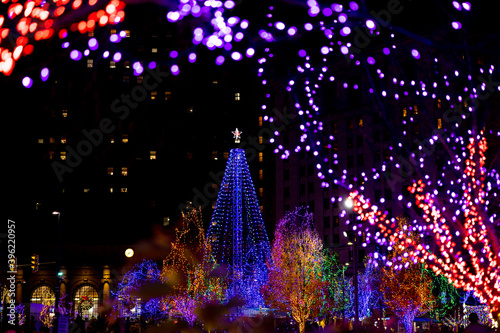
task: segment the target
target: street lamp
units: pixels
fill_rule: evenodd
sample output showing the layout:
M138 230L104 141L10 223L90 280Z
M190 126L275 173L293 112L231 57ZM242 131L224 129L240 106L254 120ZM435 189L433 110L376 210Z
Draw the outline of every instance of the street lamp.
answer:
M357 238L355 233L353 233L352 241L350 237L349 238L348 245L352 246L353 250L353 264L354 274L353 278L354 292L355 307L354 322L354 328L358 328L359 324L359 314L358 285L358 278L357 255ZM354 223L354 212L353 208L354 204L351 198L347 198L345 201L345 207L350 210L351 219L351 223ZM347 234L344 230L344 236L347 236Z
M61 224L60 219L61 213L58 211L54 211L53 210L52 215L57 215L58 229L58 248L57 271L56 295L54 311L56 318L56 324L55 328L57 329L58 325L59 316L59 312L60 290L60 284L62 276L61 271Z

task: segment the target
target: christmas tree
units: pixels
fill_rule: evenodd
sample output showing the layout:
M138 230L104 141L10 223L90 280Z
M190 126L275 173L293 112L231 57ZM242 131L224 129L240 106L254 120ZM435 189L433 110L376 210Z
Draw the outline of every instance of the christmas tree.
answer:
M260 293L260 287L267 278L266 262L270 252L269 242L254 186L250 173L244 150L236 148L231 150L209 229L207 240L211 247L211 254L217 264L227 267L230 282L229 297L236 296L243 298L248 306L256 306L264 304ZM237 129L233 133L238 143L241 133Z

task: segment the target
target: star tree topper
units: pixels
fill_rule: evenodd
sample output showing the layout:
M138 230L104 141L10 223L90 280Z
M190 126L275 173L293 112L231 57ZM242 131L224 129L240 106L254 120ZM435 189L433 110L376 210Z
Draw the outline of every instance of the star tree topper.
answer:
M242 132L239 131L237 127L234 132L233 130L232 132L234 140L235 138L235 143L240 143L241 136Z

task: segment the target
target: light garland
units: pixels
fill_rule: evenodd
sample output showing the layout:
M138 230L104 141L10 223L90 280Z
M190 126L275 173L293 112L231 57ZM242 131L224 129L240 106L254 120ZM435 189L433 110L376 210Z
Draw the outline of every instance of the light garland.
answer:
M239 296L244 298L248 305L257 306L261 299L259 290L266 277L265 263L269 256L269 242L250 172L243 149L231 149L207 236L213 258L217 264L229 267L230 292L232 296Z

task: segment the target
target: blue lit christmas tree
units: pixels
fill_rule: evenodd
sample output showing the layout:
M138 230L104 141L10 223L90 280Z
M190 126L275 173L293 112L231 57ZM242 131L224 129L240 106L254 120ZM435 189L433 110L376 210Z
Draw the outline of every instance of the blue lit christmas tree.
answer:
M250 173L244 150L236 148L231 150L209 229L207 239L211 247L212 256L217 263L228 267L230 285L228 297L238 296L244 299L249 307L264 305L260 292L260 287L267 279L266 261L269 256L270 250L269 242L254 186ZM238 144L241 132L236 129L233 133Z

